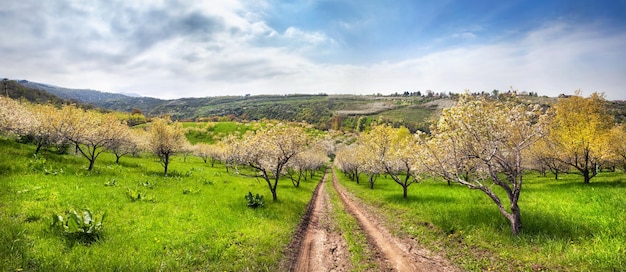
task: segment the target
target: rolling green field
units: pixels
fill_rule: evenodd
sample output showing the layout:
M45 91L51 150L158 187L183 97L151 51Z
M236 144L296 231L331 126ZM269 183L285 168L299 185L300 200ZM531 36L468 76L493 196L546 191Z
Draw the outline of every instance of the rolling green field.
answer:
M266 125L263 123L258 123L250 122L252 123L229 122L183 122L183 127L188 129L186 135L191 144L195 144L200 142L213 144L217 142L221 139L230 134L236 133L234 134L242 135L250 130L254 131Z
M98 160L92 173L87 171L88 161L74 155L59 155L46 151L33 158L34 146L20 144L13 141L0 139L0 209L0 270L15 271L23 270L56 271L153 271L157 270L178 271L198 270L203 271L275 271L283 252L299 222L316 184L321 178L321 174L295 188L289 180L281 180L278 190L279 202L272 202L265 182L243 174L251 174L242 169L240 174L226 172L221 164L213 168L194 157L189 157L185 163L182 157L176 157L169 168L173 171L167 177L163 176L161 164L151 156L137 158L123 157L117 166L113 156L104 152ZM106 213L103 225L104 232L101 239L91 244L76 243L51 229L52 214L61 214L70 209L80 212L89 208L98 218ZM249 192L266 196L265 208L249 209L244 196ZM143 200L131 201L127 191L144 194Z
M427 181L409 186L409 199L403 199L401 187L384 177L378 179L373 190L369 189L367 182L356 183L339 174L340 183L386 215L394 233L411 237L432 250L443 254L462 268L468 270L513 271L525 270L608 271L623 271L626 267L626 174L620 173L601 173L586 185L582 183L582 177L573 174L560 176L557 182L553 176L542 177L534 173L527 174L519 205L522 210L523 232L516 237L512 236L508 222L500 215L495 204L484 193L454 184L450 187L444 182Z

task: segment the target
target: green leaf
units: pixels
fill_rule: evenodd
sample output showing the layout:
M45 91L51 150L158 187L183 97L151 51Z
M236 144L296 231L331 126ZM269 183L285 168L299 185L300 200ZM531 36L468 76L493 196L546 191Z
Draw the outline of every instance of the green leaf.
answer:
M74 212L75 213L71 213L66 225L67 229L65 230L71 233L78 232L82 231L81 230L79 227L81 221L78 217L76 213Z
M85 225L90 225L92 221L92 212L91 214L90 210L85 210L83 213L83 221Z

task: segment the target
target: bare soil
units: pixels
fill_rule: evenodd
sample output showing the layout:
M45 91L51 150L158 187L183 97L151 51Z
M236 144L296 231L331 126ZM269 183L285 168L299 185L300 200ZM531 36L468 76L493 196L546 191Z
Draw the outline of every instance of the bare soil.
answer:
M329 175L325 176L316 189L303 220L287 250L287 254L281 265L282 269L288 271L349 271L351 267L350 258L346 243L341 234L333 229L332 216L328 213L333 210L323 185ZM337 191L348 212L356 218L363 232L367 235L371 255L370 260L377 262L378 271L460 271L447 260L431 252L417 244L413 239L396 237L390 234L383 222L371 209L366 207L339 185L333 170L332 175L333 188Z
M346 241L339 232L335 230L330 213L332 209L328 194L325 190L324 184L328 175L325 174L323 179L318 185L315 190L311 201L307 207L307 211L292 240L287 250L286 256L281 264L281 270L292 271L350 271L351 267L350 258Z
M364 115L368 115L375 114L395 108L395 106L392 102L384 101L377 102L368 103L361 105L358 109L342 110L336 110L335 113L339 115L345 116Z

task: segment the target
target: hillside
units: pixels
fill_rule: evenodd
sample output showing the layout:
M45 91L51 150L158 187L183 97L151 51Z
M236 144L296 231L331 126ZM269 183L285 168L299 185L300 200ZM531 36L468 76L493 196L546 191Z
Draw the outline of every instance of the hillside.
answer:
M1 84L1 88L2 94L9 97L13 99L24 99L31 102L36 103L45 103L60 104L67 103L68 101L57 96L42 90L37 89L24 86L13 80L3 79Z
M41 83L33 82L24 80L17 81L20 85L34 89L43 90L49 93L57 96L64 99L76 101L84 103L90 103L94 104L100 101L113 100L119 100L126 99L130 97L126 95L85 89L73 89L60 87Z
M311 95L276 95L230 96L194 98L185 98L170 100L165 100L148 97L135 97L86 89L71 89L25 80L9 81L23 90L31 90L22 92L39 96L46 95L51 99L55 97L60 101L69 101L88 104L105 109L125 112L140 111L147 116L169 115L176 120L212 120L220 117L232 120L251 120L272 119L290 121L305 121L321 129L343 129L352 130L375 121L382 121L392 123L397 126L402 125L406 126L413 130L420 129L424 130L428 128L428 121L437 108L430 105L420 106L424 103L433 100L433 98L402 96L392 96L330 95L323 94ZM31 101L45 102L45 98Z
M231 120L251 120L272 119L290 121L304 121L322 129L362 130L373 122L383 122L398 126L406 126L412 131L420 130L428 131L431 122L443 108L453 105L454 99L447 96L427 95L397 94L389 96L375 95L332 95L322 94L308 95L304 94L280 95L228 96L193 98L185 98L166 100L148 97L140 97L83 89L71 89L23 80L16 81L8 80L3 82L13 98L22 97L41 104L50 101L57 103L65 103L69 101L89 104L103 109L127 112L140 111L148 117L167 114L176 120L217 120L221 118ZM609 111L616 117L616 122L621 123L626 120L626 101L608 101ZM557 98L530 96L521 96L520 101L527 103L537 103L547 107L556 102Z

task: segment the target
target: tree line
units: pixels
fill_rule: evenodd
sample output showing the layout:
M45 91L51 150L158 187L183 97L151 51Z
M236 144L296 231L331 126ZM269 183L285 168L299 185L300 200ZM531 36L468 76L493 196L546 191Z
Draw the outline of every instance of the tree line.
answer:
M58 107L50 104L37 104L21 103L10 98L0 97L0 133L16 136L19 140L36 144L36 155L43 148L53 148L63 153L72 148L76 154L81 156L89 162L87 172L92 170L98 157L104 152L109 152L115 155L117 164L124 155L137 155L143 152L149 152L158 158L166 176L174 155L179 154L185 159L192 154L199 157L206 163L210 161L213 167L216 161L223 163L227 170L243 166L255 171L254 175L263 178L266 182L274 200L277 200L277 188L280 177L288 177L296 187L324 165L328 160L324 140L306 131L312 127L304 124L292 124L270 123L242 135L232 134L213 145L202 143L191 145L185 136L186 132L181 123L172 120L168 117L154 118L147 126L132 128L116 114L83 109L71 104Z
M407 128L396 128L383 124L376 125L358 137L355 143L338 147L336 163L349 178L359 183L362 175L366 177L370 188L374 188L377 177L387 175L402 188L405 199L408 186L429 177L438 177L450 183L455 182L483 192L496 204L501 214L510 222L512 233L517 234L521 229L521 214L518 202L522 190L523 176L526 170L551 171L558 177L558 173L574 171L582 176L584 183L588 183L603 168L626 170L626 128L622 125L616 125L611 114L607 112L606 102L603 96L597 93L585 98L578 92L573 96L560 98L553 107L546 108L533 104L525 104L512 97L505 100L480 96L462 95L455 106L445 109L428 134L421 132L411 134ZM494 184L506 193L506 199L501 199L493 190Z

